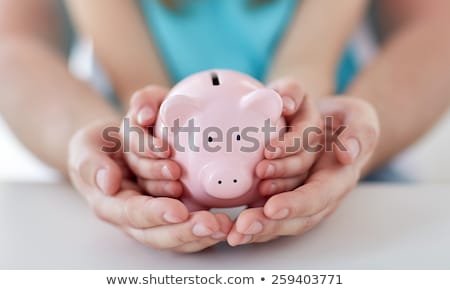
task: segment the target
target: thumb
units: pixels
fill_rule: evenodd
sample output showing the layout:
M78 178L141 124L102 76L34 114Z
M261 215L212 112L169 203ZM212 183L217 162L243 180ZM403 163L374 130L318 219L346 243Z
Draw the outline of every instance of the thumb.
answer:
M166 88L159 86L151 85L141 90L136 92L132 97L130 103L130 110L129 116L132 120L132 124L133 123L143 126L150 126L154 124L160 106L163 100L166 98L168 91Z
M332 144L332 148L339 162L345 165L357 162L366 162L373 152L376 146L379 136L379 123L376 111L368 102L358 99L346 97L340 97L323 101L319 104L319 108L323 117L325 118L325 128L334 132L340 132L338 139Z
M69 156L68 165L71 179L76 187L83 187L84 191L97 191L110 195L116 194L120 189L122 181L122 172L118 162L111 158L110 154L102 150L103 146L106 146L106 142L102 137L102 132L107 126L104 124L96 124L81 130L76 133L69 144Z

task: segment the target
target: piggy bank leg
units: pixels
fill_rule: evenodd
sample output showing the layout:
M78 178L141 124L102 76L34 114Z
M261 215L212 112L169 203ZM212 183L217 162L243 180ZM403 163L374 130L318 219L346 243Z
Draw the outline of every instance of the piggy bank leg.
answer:
M196 202L191 198L187 197L183 198L181 198L182 203L186 206L190 213L191 212L192 212L204 210L209 210L209 208Z

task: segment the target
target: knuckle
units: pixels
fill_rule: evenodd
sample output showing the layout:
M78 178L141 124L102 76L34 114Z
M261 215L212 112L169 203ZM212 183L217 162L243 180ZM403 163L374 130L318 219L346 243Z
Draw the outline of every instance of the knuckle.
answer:
M153 97L157 97L165 95L167 93L167 89L164 87L157 85L151 84L135 92L131 98L130 103L132 107L140 106L142 102L152 105L154 104L155 98Z
M360 98L358 98L351 96L349 96L344 100L341 101L344 102L351 108L356 111L361 111L361 110L365 111L373 106L368 102Z
M297 223L298 224L294 226L292 232L291 231L288 235L292 236L296 236L300 235L305 231L306 225L308 222L309 218L305 218L305 220L306 221Z
M307 217L304 221L303 229L302 229L301 233L303 233L311 229L317 225L320 221L320 218L317 216L313 217Z
M286 77L285 79L286 87L293 91L294 92L299 93L297 92L301 91L301 86L298 80L292 77Z
M150 177L150 175L157 175L158 171L155 170L153 161L150 159L138 157L136 161L136 171L140 172Z
M192 238L191 231L185 231L181 230L179 231L175 231L173 236L173 240L175 240L178 245L183 245L192 242Z
M144 232L143 230L135 229L129 229L124 231L134 239L143 245L154 249L164 249L164 244L160 243L159 242L158 240L153 238L148 232Z
M130 105L133 106L139 106L141 102L143 97L144 97L147 90L147 88L143 88L135 92L132 96L130 100Z
M109 218L105 212L101 207L95 205L91 206L91 207L96 217L105 222L111 223L110 219Z
M124 220L126 224L130 226L135 228L139 228L140 226L138 221L136 217L136 214L137 210L136 205L140 198L140 196L131 196L133 197L129 197L124 201L124 205L123 212L121 220Z

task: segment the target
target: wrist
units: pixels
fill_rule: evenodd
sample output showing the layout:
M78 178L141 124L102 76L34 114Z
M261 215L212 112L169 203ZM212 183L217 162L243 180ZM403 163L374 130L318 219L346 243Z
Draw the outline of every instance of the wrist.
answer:
M270 72L267 79L269 83L281 78L287 76L294 79L298 81L312 99L316 101L322 99L326 98L331 95L335 94L335 87L334 74L320 69L305 69L308 67L304 65L302 69L287 68L283 69L275 69Z

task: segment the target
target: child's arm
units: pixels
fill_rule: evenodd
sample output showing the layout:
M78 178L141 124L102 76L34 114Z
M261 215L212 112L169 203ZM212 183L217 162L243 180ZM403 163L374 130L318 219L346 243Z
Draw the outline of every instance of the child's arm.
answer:
M130 98L134 92L150 83L165 86L169 86L169 80L162 63L156 51L155 46L138 7L137 1L105 0L66 0L74 22L81 37L93 41L95 53L103 67L109 76L124 108L128 106Z
M300 6L296 15L278 50L268 78L272 81L282 77L289 76L301 82L313 97L323 97L334 93L335 70L350 36L364 12L369 0L343 0L339 1L317 0L306 0L301 2Z

